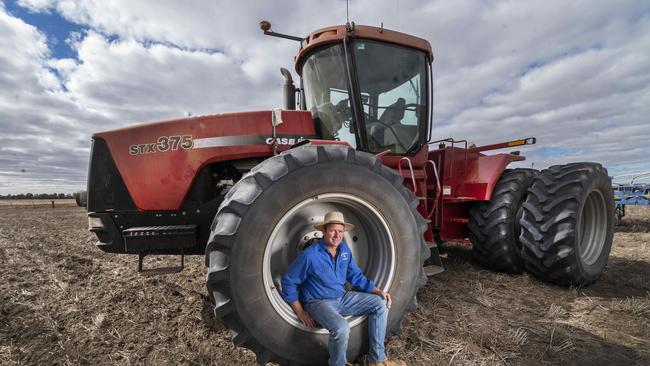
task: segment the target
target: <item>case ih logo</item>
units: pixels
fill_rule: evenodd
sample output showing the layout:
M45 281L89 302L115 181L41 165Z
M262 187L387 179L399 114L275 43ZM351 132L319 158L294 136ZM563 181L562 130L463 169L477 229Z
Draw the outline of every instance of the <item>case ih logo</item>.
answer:
M292 138L278 137L276 141L278 145L293 145L305 140L305 138L301 137L296 138ZM265 140L266 144L270 145L273 144L273 137L270 137Z
M134 155L147 154L172 150L172 151L182 149L186 150L193 147L193 140L191 135L177 135L173 136L160 136L155 143L137 144L131 145L129 148L129 154Z

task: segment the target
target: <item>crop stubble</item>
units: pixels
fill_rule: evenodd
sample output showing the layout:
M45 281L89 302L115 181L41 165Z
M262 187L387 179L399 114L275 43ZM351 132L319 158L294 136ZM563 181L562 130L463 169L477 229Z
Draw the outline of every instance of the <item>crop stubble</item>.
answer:
M254 365L256 360L251 352L231 345L228 330L213 317L206 297L203 258L197 255L186 260L186 268L181 274L150 278L138 276L136 272L137 257L106 254L95 248L93 236L87 232L85 211L75 207L49 208L1 208L0 216L0 365L62 364L113 365L167 364L206 365ZM402 334L389 339L387 349L390 356L400 358L413 365L451 365L630 364L650 364L650 211L641 207L628 207L628 215L616 229L614 244L607 271L597 283L587 288L564 288L542 283L527 275L508 275L484 270L470 261L467 250L452 250L443 261L447 271L432 278L418 293L419 309L405 318ZM169 262L171 258L151 258L149 263Z

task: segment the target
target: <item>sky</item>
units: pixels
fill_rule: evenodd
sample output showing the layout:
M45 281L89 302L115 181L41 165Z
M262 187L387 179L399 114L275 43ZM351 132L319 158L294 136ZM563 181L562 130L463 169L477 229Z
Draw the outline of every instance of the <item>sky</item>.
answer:
M196 115L275 108L281 105L282 66L292 70L297 43L262 35L258 24L263 18L271 22L275 31L304 37L317 28L346 22L345 0L287 1L63 0L0 0L0 194L70 192L85 188L92 133L152 121ZM521 166L545 167L575 161L602 162L612 176L650 171L650 1L487 1L350 0L349 19L357 24L378 25L428 39L434 49L434 138L468 139L480 146L535 135L538 144L520 149L527 159ZM629 181L630 175L614 180Z

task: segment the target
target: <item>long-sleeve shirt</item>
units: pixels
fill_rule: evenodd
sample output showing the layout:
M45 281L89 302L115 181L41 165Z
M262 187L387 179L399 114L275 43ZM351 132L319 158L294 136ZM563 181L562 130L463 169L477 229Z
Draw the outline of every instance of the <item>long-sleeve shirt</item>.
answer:
M348 246L343 242L339 245L336 257L331 255L322 239L318 243L310 246L301 253L291 264L282 278L282 289L281 293L284 300L290 303L297 300L304 301L319 299L333 299L341 297L345 292L345 285L346 281L360 290L369 293L375 288L375 284L364 275L354 260Z

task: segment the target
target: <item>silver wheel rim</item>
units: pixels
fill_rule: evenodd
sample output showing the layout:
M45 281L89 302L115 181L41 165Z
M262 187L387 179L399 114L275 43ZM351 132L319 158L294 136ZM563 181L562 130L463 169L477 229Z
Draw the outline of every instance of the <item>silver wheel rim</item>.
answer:
M347 222L354 224L355 228L344 234L345 243L351 248L354 259L368 278L372 279L379 288L385 289L389 288L393 280L396 263L395 244L389 226L377 209L368 202L357 196L345 193L329 193L307 199L292 207L277 223L266 244L263 260L263 278L266 295L277 313L286 321L293 326L312 333L327 333L327 330L320 328L307 328L300 322L291 308L282 298L280 294L281 276L306 242L319 236L313 225L323 220L325 213L332 211L339 211L343 213ZM362 322L366 316L360 317L347 317L351 327Z
M578 236L578 246L581 260L587 265L592 265L597 262L601 254L605 244L607 232L608 212L604 197L600 191L595 189L590 192L586 200L582 210Z

